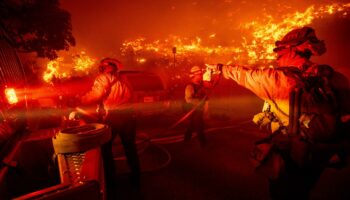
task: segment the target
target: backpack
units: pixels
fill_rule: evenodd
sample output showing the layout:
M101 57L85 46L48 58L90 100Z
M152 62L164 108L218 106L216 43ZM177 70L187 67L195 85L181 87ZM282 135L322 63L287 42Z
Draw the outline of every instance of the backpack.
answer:
M290 95L290 117L288 130L291 135L295 135L300 134L300 136L310 142L329 143L337 140L337 129L339 118L337 100L333 89L329 82L334 70L328 65L316 65L310 67L307 71L301 74L296 73L302 84L301 88L296 88Z
M207 97L203 89L203 85L197 85L191 82L186 85L186 88L189 84L190 85L194 88L194 97L200 99L204 100ZM182 105L182 109L184 113L186 113L192 110L192 109L196 106L192 104L185 101L187 100L183 99ZM204 104L204 101L203 102Z
M339 121L338 107L335 92L329 82L333 72L332 68L326 65L318 65L310 67L306 73L299 70L293 67L287 67L281 68L287 75L297 80L300 84L300 86L291 91L289 102L289 125L287 129L287 134L274 133L263 139L256 142L252 154L252 161L258 171L272 178L278 177L284 170L286 164L282 155L280 152L288 152L289 157L299 166L304 166L312 162L312 152L318 152L328 156L340 153L333 149L327 144L337 144L340 140L338 125Z

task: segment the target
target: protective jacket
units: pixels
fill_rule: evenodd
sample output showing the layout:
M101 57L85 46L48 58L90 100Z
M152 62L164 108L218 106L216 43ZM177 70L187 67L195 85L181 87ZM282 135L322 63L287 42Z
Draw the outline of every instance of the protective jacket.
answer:
M266 69L253 69L242 66L224 66L222 70L224 78L231 79L240 85L250 90L266 102L271 106L270 110L283 126L287 127L289 123L289 93L296 87L302 87L301 81L290 73L289 71L281 69L274 69L270 68ZM335 71L329 82L336 92L337 98L339 104L341 115L347 115L350 113L349 94L349 87L347 78L343 75ZM311 65L309 71L311 71L312 67Z
M119 76L113 74L107 73L100 73L96 78L92 87L90 91L84 95L81 99L82 103L85 104L98 103L103 102L105 109L109 110L113 110L131 108L131 105L129 104L131 97L131 91L125 82L122 81Z

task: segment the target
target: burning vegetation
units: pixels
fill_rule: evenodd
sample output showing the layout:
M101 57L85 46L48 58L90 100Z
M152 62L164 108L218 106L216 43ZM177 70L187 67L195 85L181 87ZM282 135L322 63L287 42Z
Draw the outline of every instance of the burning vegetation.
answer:
M77 53L73 55L64 57L59 57L56 59L48 62L46 70L44 72L43 76L43 80L48 83L52 83L56 79L67 79L71 77L81 76L85 76L95 71L93 67L96 61L97 60L87 55L85 51L81 51L80 53ZM70 63L67 62L70 61Z
M183 76L187 76L186 68L194 64L225 62L227 64L233 63L248 64L253 66L266 67L271 67L275 58L273 50L275 46L275 42L292 29L310 25L314 20L334 16L342 18L348 17L350 7L350 3L344 4L335 4L319 6L314 5L310 6L304 10L277 16L265 13L263 17L246 23L242 23L237 29L241 36L240 38L221 45L219 37L217 33L213 32L204 37L198 36L190 38L172 35L164 39L150 40L144 37L124 41L120 49L121 56L121 60L125 61L127 67L144 66L146 65L155 68L154 71L162 70L169 75L171 80L181 79ZM67 64L67 58L60 57L55 60L48 62L46 71L43 75L43 80L50 83L55 79L66 79L73 76L84 76L93 73L94 67L96 60L83 51L71 57L71 64Z
M126 55L128 51L133 51L136 56L136 60L142 59L143 62L148 59L146 57L149 53L156 57L165 58L171 58L172 54L171 49L177 47L176 61L179 62L189 59L192 57L200 57L205 63L209 57L221 57L215 61L218 62L224 60L228 63L236 62L247 64L256 64L262 60L266 60L270 62L276 58L272 50L275 46L275 41L281 39L283 35L295 28L299 28L303 26L311 24L313 20L326 17L330 15L338 15L345 18L349 13L350 3L346 4L334 4L317 7L313 6L308 7L305 11L292 13L281 17L280 21L271 15L266 15L265 18L259 21L253 21L242 25L240 29L244 34L241 39L240 43L233 41L230 46L212 45L204 45L210 43L210 40L215 40L217 34L213 33L205 37L197 37L193 39L186 38L182 38L178 36L170 36L169 38L162 40L149 41L145 38L138 38L134 40L129 40L124 42L122 48L123 55Z

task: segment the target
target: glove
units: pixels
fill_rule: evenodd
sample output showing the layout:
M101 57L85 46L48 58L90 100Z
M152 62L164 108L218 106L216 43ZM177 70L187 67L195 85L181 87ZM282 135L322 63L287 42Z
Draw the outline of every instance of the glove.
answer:
M202 77L203 81L207 81L210 82L211 81L211 77L213 73L213 69L208 67L207 68L203 74L203 79Z
M222 73L222 69L224 65L220 63L219 63L215 65L211 64L205 64L207 68L207 72L208 71L210 70L212 73L213 74L220 74Z
M68 116L68 120L74 120L78 118L78 113L74 111L72 112L70 112Z

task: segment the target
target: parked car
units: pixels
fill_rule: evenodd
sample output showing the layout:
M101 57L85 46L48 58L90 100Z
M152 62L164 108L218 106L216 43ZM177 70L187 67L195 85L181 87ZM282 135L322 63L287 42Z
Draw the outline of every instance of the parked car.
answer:
M139 116L145 116L158 115L163 113L169 108L170 102L169 97L169 93L167 89L160 76L154 73L149 72L137 71L121 71L120 74L121 78L129 85L132 91L132 103L134 103L136 112Z

